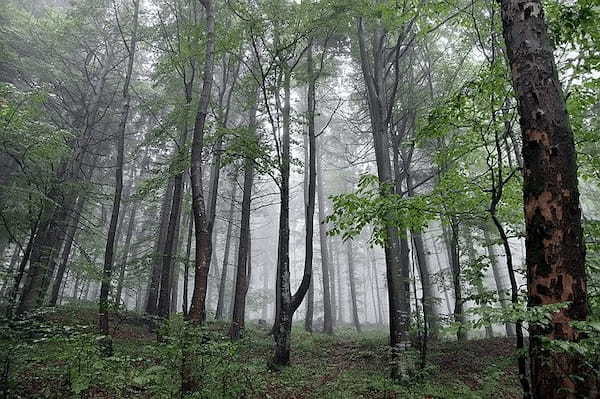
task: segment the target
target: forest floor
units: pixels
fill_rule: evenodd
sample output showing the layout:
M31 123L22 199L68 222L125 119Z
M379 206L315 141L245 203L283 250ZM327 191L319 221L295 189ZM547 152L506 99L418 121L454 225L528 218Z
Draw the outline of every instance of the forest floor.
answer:
M469 341L465 343L449 342L432 343L426 368L405 385L394 384L389 377L389 360L386 330L368 330L360 334L348 329L342 329L333 336L306 333L297 327L292 334L292 365L280 371L270 371L268 364L272 349L272 339L266 335L266 329L253 325L247 328L244 339L232 344L226 336L226 324L214 322L201 329L186 327L180 317L172 321L169 327L160 330L161 343L157 342L157 334L149 331L147 323L138 316L126 315L114 320L113 342L114 355L106 359L98 355L96 341L94 308L63 307L42 313L33 318L19 323L3 321L0 325L0 345L2 368L0 379L0 398L181 398L181 376L186 372L193 376L193 394L185 397L207 398L518 398L520 392L516 372L513 343L503 338Z

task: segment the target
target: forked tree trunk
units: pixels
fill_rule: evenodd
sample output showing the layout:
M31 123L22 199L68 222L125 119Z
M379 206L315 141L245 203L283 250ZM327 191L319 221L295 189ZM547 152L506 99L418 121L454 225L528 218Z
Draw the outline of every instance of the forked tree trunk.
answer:
M289 364L290 356L290 338L293 314L292 305L292 297L290 283L289 252L289 239L290 235L289 216L289 185L290 163L290 87L291 73L287 68L284 72L284 104L282 112L283 125L281 143L281 149L280 172L281 176L280 191L280 200L281 198L279 222L278 257L277 264L276 291L278 310L277 308L273 331L275 346L273 361L274 366L283 366Z
M212 246L211 241L211 224L207 217L203 188L203 181L202 170L203 162L202 155L203 151L206 120L210 101L213 78L215 43L215 17L214 2L210 0L199 0L205 10L206 22L206 44L204 66L200 99L194 127L191 156L191 171L192 203L195 231L195 269L194 286L191 305L188 315L189 319L196 323L203 323L206 318L206 298Z
M593 371L586 369L586 363L574 351L550 352L544 345L544 339L577 342L583 335L570 323L587 320L588 314L585 261L585 245L582 232L574 138L557 74L551 41L548 35L541 0L501 0L501 11L504 36L513 84L518 101L523 147L524 208L526 227L526 258L529 307L568 302L566 307L552 314L549 325L531 324L530 329L530 357L532 392L534 398L551 398L595 397L599 395Z

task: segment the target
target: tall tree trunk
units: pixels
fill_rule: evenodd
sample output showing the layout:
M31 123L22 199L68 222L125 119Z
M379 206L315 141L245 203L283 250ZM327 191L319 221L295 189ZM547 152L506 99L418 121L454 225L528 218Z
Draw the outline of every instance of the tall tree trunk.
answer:
M131 243L133 235L135 230L135 226L139 202L135 198L130 211L130 212L126 234L125 241L121 258L119 274L117 285L116 293L114 299L116 305L120 305L121 300L128 261L129 256L131 248Z
M330 278L329 271L330 267L329 258L329 251L327 237L327 225L325 220L326 216L325 212L325 196L323 182L322 160L317 147L315 148L316 158L316 171L318 198L319 233L321 262L323 291L323 309L324 313L323 318L323 332L327 334L333 334L332 291L336 289L331 289L334 281L330 282ZM317 145L316 140L314 145Z
M356 285L354 271L354 259L353 254L352 241L348 240L346 244L346 249L348 265L348 275L350 290L350 301L352 314L352 318L353 324L357 331L361 333L361 328L359 320L356 293Z
M165 242L167 234L170 211L170 206L172 202L173 190L173 179L169 179L163 198L160 211L160 218L159 227L152 260L152 268L147 290L147 299L145 309L145 313L151 315L158 315L158 308L157 310L161 274L161 268L163 263Z
M453 219L450 222L450 231L447 237L448 243L447 247L448 247L450 258L450 263L454 292L454 298L455 300L453 313L454 317L454 321L458 324L457 339L460 343L467 339L467 334L465 330L464 301L462 297L462 287L459 238L459 227L458 222Z
M171 296L172 282L171 278L173 273L172 269L174 266L174 258L176 254L181 214L181 206L184 192L183 181L183 172L175 176L174 181L174 185L173 196L166 239L162 264L158 305L158 315L163 318L168 318L171 307ZM188 133L182 133L180 142L184 143Z
M494 278L499 301L502 307L506 308L510 299L506 297L506 290L502 283L502 274L497 255L494 247L494 243L490 236L490 228L486 225L483 229L485 243ZM515 337L515 329L514 324L505 321L505 329L507 337Z
M306 53L307 59L308 86L307 95L307 103L308 141L304 144L308 146L307 151L307 172L305 176L306 181L305 190L305 258L304 267L305 275L303 279L308 279L309 289L309 295L307 305L307 311L305 321L305 330L312 332L312 326L314 302L314 282L312 281L313 259L314 214L315 209L316 183L316 144L315 121L316 93L316 78L314 73L313 58L313 44L311 39Z
M474 246L473 239L471 231L469 227L465 227L463 230L463 236L465 240L465 251L467 255L468 262L470 263L472 268L475 262L477 262L477 252ZM472 282L476 290L477 294L481 299L485 296L484 276L482 272L481 275L476 276ZM485 324L485 334L486 338L494 338L493 329L491 324Z
M129 87L131 80L135 55L137 40L139 0L134 0L133 31L130 44L128 48L129 56L125 80L122 93L123 107L119 126L117 134L117 162L115 174L115 188L112 211L105 252L99 303L99 328L101 333L105 338L100 343L102 347L103 354L107 356L112 356L112 343L109 337L109 320L108 316L109 300L109 293L111 286L111 280L113 268L113 256L115 241L115 236L119 215L123 185L123 172L125 145L125 133L129 112L130 102Z
M11 290L8 295L9 303L7 307L7 317L12 317L15 303L16 303L19 291L19 289L25 270L31 254L34 242L38 233L38 221L36 221L31 228L30 234L26 248L24 250L17 272L14 277L14 283Z
M215 43L215 17L214 2L210 0L199 0L205 9L206 23L206 45L202 86L198 110L195 121L192 144L191 167L192 204L195 230L195 269L194 286L191 307L187 317L194 322L201 323L206 319L206 300L208 277L212 245L211 241L212 223L208 220L206 212L203 188L202 163L203 165L202 155L204 144L205 127L211 95L213 78Z
M251 158L251 154L247 154L244 163L244 181L242 197L242 206L238 252L234 301L233 306L232 322L229 332L230 339L236 340L241 338L241 334L244 327L246 296L248 289L250 276L249 275L250 233L250 219L252 192L254 173L254 159ZM249 123L250 130L254 133L251 140L255 140L257 103L255 98L250 110Z
M179 259L179 255L181 251L181 226L177 226L179 231L176 238L175 245L175 258L172 263L170 283L171 287L170 294L170 313L176 313L177 309L179 294L179 278L180 274ZM183 224L187 226L186 222Z
M289 365L290 356L290 337L293 317L292 298L290 283L289 250L290 227L289 222L289 185L290 163L290 100L291 92L290 87L291 73L286 65L283 78L284 96L284 103L282 113L283 125L281 141L281 149L280 172L281 176L280 189L280 196L281 202L280 206L278 252L276 284L276 294L278 301L278 307L274 324L273 335L275 343L273 362L275 366Z
M79 196L76 207L72 216L72 221L66 234L66 239L63 250L61 262L59 266L52 290L49 302L49 306L55 306L57 303L60 287L65 273L72 248L72 246L77 230L86 199L84 196Z
M375 284L375 289L377 300L377 305L378 325L383 325L383 316L382 309L383 309L380 291L378 272L376 259L371 249L368 250L369 254L368 255L371 263L373 279Z
M4 297L8 288L10 285L11 279L13 276L14 270L19 260L19 256L21 252L22 248L19 244L15 244L6 275L5 282L4 280L2 288L0 291L0 297Z
M541 1L501 0L501 11L504 36L514 89L517 97L523 145L524 204L526 227L526 252L528 295L528 306L533 307L550 304L569 302L566 307L552 314L549 325L530 325L530 344L532 393L534 398L593 397L599 395L591 370L586 370L585 364L574 351L553 353L544 347L544 339L576 342L583 336L570 322L587 320L588 314L585 263L585 245L582 231L574 140L554 61L551 42L548 35ZM574 375L584 379L574 379Z
M330 253L333 255L334 252L338 255L332 257L333 265L332 270L335 270L337 290L337 305L336 303L337 311L337 321L343 325L344 319L344 309L343 302L344 304L343 293L343 286L341 282L342 279L340 263L340 257L339 253L341 252L338 245L337 251L333 251Z
M46 212L39 224L38 231L31 250L29 267L16 313L19 315L28 312L41 305L44 299L46 291L49 272L53 270L55 262L56 256L60 249L62 234L59 233L63 229L62 222L65 220L70 208L70 204L67 199L61 206L54 206ZM61 202L62 200L54 197L54 201Z
M495 205L491 212L492 219L500 235L505 253L508 273L511 285L511 301L514 307L518 306L519 294L519 288L517 284L516 277L512 260L512 251L510 248L509 241L504 228L495 214ZM515 322L516 345L518 353L518 365L519 375L525 398L531 397L530 382L527 375L526 363L526 359L523 353L524 345L523 323L520 319Z
M250 279L248 267L250 266L248 263L250 251L250 207L252 199L252 187L254 179L254 165L253 160L249 159L244 161L244 188L242 196L242 217L240 225L240 243L238 247L237 270L235 282L235 294L233 300L233 314L231 326L229 330L229 337L235 340L240 339L242 331L244 328L244 319L246 311L246 295L250 283ZM251 121L256 119L256 107L251 117ZM256 122L250 122L254 125Z
M183 286L182 310L185 317L187 317L188 311L188 296L189 274L189 267L190 261L191 249L193 230L193 215L190 214L188 220L188 227L186 249L185 261L184 265Z
M362 73L365 82L374 144L378 176L381 183L380 188L382 195L387 195L394 183L389 155L389 144L388 129L391 116L387 107L386 100L378 94L378 88L385 91L384 72L385 66L382 45L378 45L378 49L373 49L376 54L371 65L366 43L366 35L361 17L358 21L358 38ZM403 281L409 266L402 261L407 257L401 251L398 228L388 227L386 242L384 246L386 263L386 273L388 289L390 328L390 345L397 349L402 350L410 344L408 333L410 325L410 300L409 296L410 280ZM374 28L373 43L385 43L385 33L383 27ZM392 373L394 378L399 377L397 368L393 366Z
M173 180L173 193L164 248L164 255L162 258L160 285L157 310L160 317L167 318L171 309L172 279L174 264L174 256L176 252L179 235L179 231L181 215L181 209L184 193L184 171L180 171L175 176ZM175 154L175 160L185 157L186 145L188 134L187 111L184 116L184 121L181 125L178 143L178 150ZM185 109L187 110L192 101L192 95L190 86L185 82L184 87L186 102Z
M228 221L226 233L224 252L218 294L217 306L214 319L219 320L223 319L225 304L225 295L227 279L227 273L229 265L230 246L231 244L233 228L234 206L237 193L237 179L233 175L231 183L231 198L230 207L228 211Z
M440 277L441 286L444 296L446 306L447 316L453 314L451 304L450 297L448 293L448 286L446 282L446 272L442 266L443 264L438 247L436 243L436 239L432 239L432 247L435 255L438 268L438 273ZM446 246L447 244L447 236L444 231L443 239ZM449 257L448 263L450 263L450 252L446 251ZM450 265L447 267L451 269Z

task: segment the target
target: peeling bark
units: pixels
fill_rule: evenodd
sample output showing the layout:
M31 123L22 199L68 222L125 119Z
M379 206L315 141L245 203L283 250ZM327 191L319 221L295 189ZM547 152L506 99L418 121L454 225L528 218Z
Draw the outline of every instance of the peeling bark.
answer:
M576 320L586 320L588 316L585 263L585 246L582 232L574 139L556 69L551 42L547 32L542 4L540 0L501 0L501 11L504 36L513 84L518 101L523 147L524 208L526 227L526 250L528 301L528 307L569 302L565 308L552 314L549 325L530 325L530 345L532 394L534 398L560 398L593 397L598 395L596 384L578 355L571 353L550 353L543 344L544 339L578 342L582 335L569 323Z

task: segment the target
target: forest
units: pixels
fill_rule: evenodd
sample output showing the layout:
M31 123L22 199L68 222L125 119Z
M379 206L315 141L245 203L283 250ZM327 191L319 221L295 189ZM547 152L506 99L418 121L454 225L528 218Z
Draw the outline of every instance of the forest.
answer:
M0 398L505 398L548 399L600 398L600 23L600 2L591 0L0 0Z

